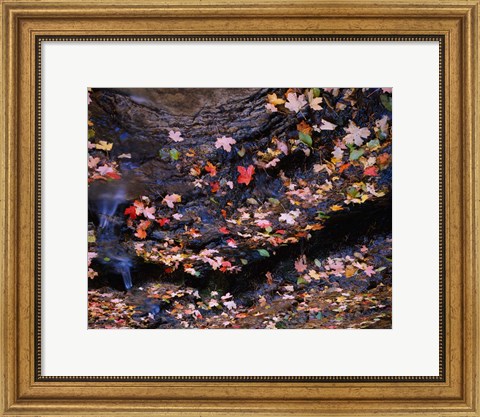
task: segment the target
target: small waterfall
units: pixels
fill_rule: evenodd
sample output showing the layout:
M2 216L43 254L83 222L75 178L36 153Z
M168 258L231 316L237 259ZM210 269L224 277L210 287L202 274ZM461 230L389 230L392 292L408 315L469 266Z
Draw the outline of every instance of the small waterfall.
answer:
M124 187L118 183L107 183L102 186L90 191L90 203L94 208L98 215L99 219L99 224L97 232L97 241L99 258L111 266L114 271L122 277L125 289L128 290L133 286L131 274L132 262L130 257L127 252L122 246L119 237L119 229L122 223L122 216L116 216L119 205L126 201L126 195Z
M118 271L122 277L126 289L129 290L133 285L131 275L131 263L129 260L125 261L126 260L121 260L116 263L115 267Z

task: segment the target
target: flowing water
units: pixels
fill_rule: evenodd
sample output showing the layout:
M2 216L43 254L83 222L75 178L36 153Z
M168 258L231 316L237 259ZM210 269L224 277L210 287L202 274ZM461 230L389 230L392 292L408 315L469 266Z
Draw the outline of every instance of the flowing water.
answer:
M89 199L90 209L96 213L98 217L97 241L98 251L98 257L110 266L114 272L122 277L124 285L127 290L131 289L133 284L131 275L132 261L131 257L121 243L121 235L120 230L122 221L122 217L117 212L121 204L125 202L126 198L126 193L125 188L121 182L110 182L105 184L101 184L95 187L91 187L89 194Z

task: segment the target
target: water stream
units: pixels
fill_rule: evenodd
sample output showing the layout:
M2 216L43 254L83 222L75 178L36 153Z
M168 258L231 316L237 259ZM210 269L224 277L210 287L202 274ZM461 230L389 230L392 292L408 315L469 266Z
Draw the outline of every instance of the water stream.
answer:
M121 276L126 290L131 289L133 285L131 275L132 261L131 257L121 243L121 235L120 230L122 222L122 217L117 212L121 204L125 202L126 198L126 193L125 188L120 182L102 184L96 187L91 187L89 198L90 209L97 213L99 223L97 231L97 235L98 257L112 269L114 273Z

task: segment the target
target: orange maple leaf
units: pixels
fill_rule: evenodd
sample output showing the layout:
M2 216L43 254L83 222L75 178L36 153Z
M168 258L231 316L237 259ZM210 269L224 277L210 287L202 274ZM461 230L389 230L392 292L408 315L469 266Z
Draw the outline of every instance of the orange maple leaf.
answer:
M140 228L139 227L134 235L140 239L145 239L147 235L145 229Z
M302 119L301 123L297 124L297 126L296 126L298 131L308 135L310 135L313 129L310 125L303 120Z
M217 170L215 164L214 166L211 162L207 162L206 167L205 165L205 170L213 177L217 174Z

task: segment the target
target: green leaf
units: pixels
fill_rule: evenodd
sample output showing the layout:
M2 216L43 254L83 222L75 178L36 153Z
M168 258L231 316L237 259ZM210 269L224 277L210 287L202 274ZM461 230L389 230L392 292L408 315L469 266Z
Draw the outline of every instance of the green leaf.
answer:
M297 281L297 285L306 284L309 282L307 281L302 277L304 276L299 276L301 277L298 277Z
M313 142L311 136L302 132L299 132L299 138L302 142L311 147Z
M170 153L163 149L160 149L158 153L160 158L164 161L168 161L170 157Z
M351 196L352 198L356 198L359 194L359 191L354 187L348 187L347 190L347 194Z
M317 214L316 219L329 219L330 217L331 216L327 215L322 211L317 211Z
M259 205L258 201L253 198L249 198L246 200L249 204L254 205Z
M96 242L96 238L95 235L88 235L88 243L94 243Z
M324 317L323 316L321 312L318 312L316 316L315 315L316 319L320 320Z
M322 265L322 264L319 259L315 259L314 262L317 267L321 267Z
M380 97L381 102L384 107L391 112L392 110L392 98L389 96L385 94L381 94Z
M350 152L350 160L356 160L364 154L364 149L360 148L361 149L357 149Z
M375 270L376 272L380 272L386 269L386 268L387 267L384 266L380 267Z
M247 265L248 263L249 262L245 259L241 258L240 260L243 265Z
M88 132L88 138L89 140L95 137L95 130L93 129L89 129Z
M380 146L380 143L378 139L372 139L374 140L370 140L367 144L368 147L372 149Z
M172 159L172 160L177 161L179 159L180 153L179 151L174 148L169 151L169 154Z
M278 199L274 198L268 198L268 200L272 205L277 206L281 203L280 202Z
M105 257L102 259L106 262L109 262L111 259L109 257Z
M318 88L313 88L313 97L316 98L320 96L320 89Z
M264 249L259 249L257 250L260 255L264 257L270 257L270 255L268 251Z
M237 154L241 157L243 157L245 155L246 151L245 147L241 146L243 147L241 149L237 151Z
M273 227L268 226L270 227L265 228L265 229L267 233L271 233L273 229L271 228Z

